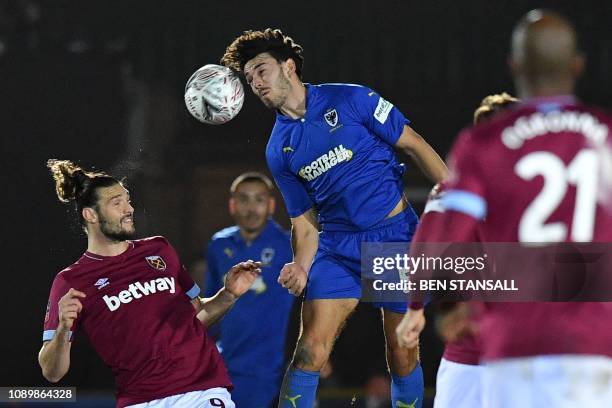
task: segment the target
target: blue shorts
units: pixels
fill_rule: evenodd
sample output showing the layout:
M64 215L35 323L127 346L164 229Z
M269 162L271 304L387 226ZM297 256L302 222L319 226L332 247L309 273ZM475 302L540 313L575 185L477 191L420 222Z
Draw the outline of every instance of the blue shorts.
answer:
M337 299L352 298L361 299L361 242L410 242L414 234L417 224L417 217L410 206L402 212L390 218L384 220L369 230L360 232L324 231L320 233L318 249L309 273L305 296L305 300L326 299ZM373 304L374 307L382 307L387 310L399 313L405 313L407 309L407 302L382 302Z

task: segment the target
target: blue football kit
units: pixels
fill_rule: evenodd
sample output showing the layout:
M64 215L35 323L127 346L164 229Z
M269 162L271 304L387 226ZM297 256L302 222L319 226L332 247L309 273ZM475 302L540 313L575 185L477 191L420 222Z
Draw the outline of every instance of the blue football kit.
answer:
M321 230L317 252L309 272L305 300L326 299L361 298L361 242L410 242L419 220L411 207L392 217L386 218L402 198L404 165L398 162L394 148L406 125L410 123L394 105L367 87L347 84L306 85L306 111L304 117L294 119L277 112L275 124L266 149L266 156L269 168L282 194L290 217L295 218L312 209L316 210ZM294 408L311 407L314 402L319 373L292 367L286 375L288 395L281 396L281 406ZM406 376L392 375L392 401L420 408L423 395L423 378L421 368L418 364L416 369ZM406 312L407 302L374 304L398 313Z
M262 272L250 289L235 304L219 323L211 327L211 334L219 338L217 345L225 361L233 384L232 399L237 406L258 408L269 407L278 395L285 366L285 352L287 333L291 309L296 298L287 292L277 281L280 271L285 263L291 262L292 256L289 233L280 227L277 223L270 219L261 234L251 242L245 242L241 235L237 226L226 228L216 233L208 245L207 256L208 267L205 284L205 297L213 296L224 285L224 276L233 265L249 259L262 262Z
M279 113L266 150L268 165L283 196L290 217L297 217L313 207L317 212L322 230L319 240L319 247L310 271L306 291L306 299L343 298L361 298L361 242L409 242L417 225L417 217L411 207L394 217L385 219L402 198L405 166L398 162L393 148L408 121L398 109L375 92L363 86L343 84L325 84L321 85L307 85L306 113L303 118L293 119ZM405 312L407 305L403 303L375 304L397 312Z

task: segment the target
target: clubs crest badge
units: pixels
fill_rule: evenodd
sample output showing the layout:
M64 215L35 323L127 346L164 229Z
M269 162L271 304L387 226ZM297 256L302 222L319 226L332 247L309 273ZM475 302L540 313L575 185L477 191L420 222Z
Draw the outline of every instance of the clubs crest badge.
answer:
M160 271L164 271L166 269L166 265L165 261L160 257L162 256L155 255L153 256L149 256L145 257L146 260L149 265L150 266L155 269Z
M336 110L337 109L332 109L324 114L324 118L326 122L329 126L334 127L338 124L338 114Z

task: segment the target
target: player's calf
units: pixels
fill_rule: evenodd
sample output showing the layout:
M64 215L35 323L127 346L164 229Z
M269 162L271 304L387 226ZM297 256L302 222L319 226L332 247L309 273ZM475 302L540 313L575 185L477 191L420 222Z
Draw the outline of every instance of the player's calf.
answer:
M390 345L388 341L386 349L386 356L389 370L392 374L402 376L410 374L417 366L419 362L419 346L411 349L401 347L396 343Z
M424 384L422 369L418 361L419 358L418 347L410 348L400 347L397 337L395 334L397 327L404 315L392 311L383 309L383 324L386 342L386 356L392 380L391 389L391 394L393 406L407 406L416 408L420 408L423 402Z

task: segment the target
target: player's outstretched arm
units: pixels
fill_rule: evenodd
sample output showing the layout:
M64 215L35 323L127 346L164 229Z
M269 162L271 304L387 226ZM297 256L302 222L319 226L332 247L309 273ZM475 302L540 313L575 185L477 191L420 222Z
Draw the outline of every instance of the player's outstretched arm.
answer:
M206 327L210 326L222 318L225 313L230 309L238 298L247 292L261 272L261 262L255 262L249 259L248 261L240 263L232 267L226 275L224 287L211 298L201 299L201 308L196 316Z
M415 131L409 126L405 125L402 133L395 146L400 149L412 157L424 174L434 183L438 183L444 180L448 174L448 170L444 162L431 146Z
M59 323L54 336L51 341L44 342L38 356L43 375L47 380L54 383L60 381L68 371L70 364L70 352L71 348L70 337L70 331L75 321L82 309L82 305L79 299L86 297L85 293L79 291L72 288L60 299L58 304L59 308Z
M292 244L294 257L293 262L284 265L278 278L278 282L291 293L296 296L300 295L306 286L307 276L318 248L318 228L316 212L312 209L299 216L291 219L292 225Z

